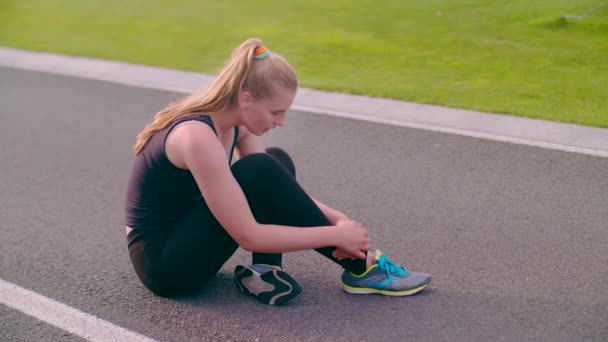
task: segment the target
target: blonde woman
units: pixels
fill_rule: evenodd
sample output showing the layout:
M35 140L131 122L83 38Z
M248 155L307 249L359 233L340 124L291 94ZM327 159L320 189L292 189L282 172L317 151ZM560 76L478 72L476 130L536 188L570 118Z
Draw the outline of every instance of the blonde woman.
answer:
M344 290L353 293L377 293L400 296L413 294L425 288L431 280L429 275L410 271L394 263L377 250L372 252L367 231L360 223L308 196L296 181L296 171L292 160L286 152L278 148L265 149L260 136L284 123L286 114L292 103L298 86L296 74L283 57L270 51L257 39L249 39L234 50L232 56L218 76L209 87L168 106L157 114L152 122L138 135L134 150L136 156L129 181L126 200L127 239L130 257L139 278L145 286L157 295L169 297L183 295L195 290L212 278L239 246L252 253L252 265L236 267L235 282L240 290L266 304L281 305L298 295L301 289L297 282L282 269L281 253L313 249L343 267L342 284ZM241 158L230 166L235 148Z

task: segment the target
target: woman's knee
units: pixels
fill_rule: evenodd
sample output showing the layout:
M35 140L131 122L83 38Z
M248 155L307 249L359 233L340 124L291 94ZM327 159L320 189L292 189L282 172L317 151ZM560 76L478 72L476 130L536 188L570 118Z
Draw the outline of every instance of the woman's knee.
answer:
M266 149L266 153L270 155L276 159L282 166L286 168L293 177L297 176L296 175L295 165L292 159L287 152L282 149L278 147L270 147Z
M281 173L288 173L295 177L295 168L291 159L286 152L278 148L269 148L270 153L254 153L243 157L232 166L232 171L236 179L245 181L249 179L259 181L266 178L272 178Z

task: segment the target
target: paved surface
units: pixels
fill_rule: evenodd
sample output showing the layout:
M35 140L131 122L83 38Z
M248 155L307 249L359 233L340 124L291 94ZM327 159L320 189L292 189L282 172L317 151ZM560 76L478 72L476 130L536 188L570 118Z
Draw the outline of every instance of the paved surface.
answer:
M287 118L287 126L266 138L268 145L280 145L294 155L301 183L316 197L365 223L377 245L393 258L417 270L434 273L432 287L420 294L406 299L343 294L338 285L339 269L312 251L286 255L286 268L303 284L304 292L287 307L268 307L240 295L232 283L231 271L237 263L248 263L248 255L240 250L225 266L217 278L193 296L171 300L155 297L139 283L129 263L123 233L123 200L135 135L153 114L178 94L54 75L0 68L0 158L2 165L0 188L1 278L138 333L163 341L215 340L262 341L304 340L373 341L401 340L434 341L539 340L545 341L608 340L608 177L608 159L598 157L400 127L294 112ZM0 306L0 339L14 341L80 339L5 306Z

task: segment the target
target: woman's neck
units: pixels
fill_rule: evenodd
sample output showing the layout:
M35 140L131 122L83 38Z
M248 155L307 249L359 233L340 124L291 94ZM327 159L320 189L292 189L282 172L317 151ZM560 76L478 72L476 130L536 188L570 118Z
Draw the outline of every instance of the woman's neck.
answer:
M232 108L227 108L226 110L209 114L212 120L218 135L222 135L229 130L230 130L236 126L240 125L240 116L236 114L238 113L236 109Z

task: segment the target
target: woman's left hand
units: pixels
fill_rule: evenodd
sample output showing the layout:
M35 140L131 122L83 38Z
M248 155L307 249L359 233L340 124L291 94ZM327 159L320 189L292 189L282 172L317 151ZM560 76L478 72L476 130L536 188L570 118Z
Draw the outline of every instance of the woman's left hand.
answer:
M332 252L332 256L338 260L349 259L353 260L358 259L358 257L338 248L337 248ZM339 212L340 216L336 221L336 225L343 221L349 221L350 219L345 215Z
M340 216L336 219L335 225L338 225L340 222L345 221L349 221L350 219L345 215L341 213L340 212Z

